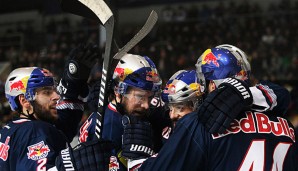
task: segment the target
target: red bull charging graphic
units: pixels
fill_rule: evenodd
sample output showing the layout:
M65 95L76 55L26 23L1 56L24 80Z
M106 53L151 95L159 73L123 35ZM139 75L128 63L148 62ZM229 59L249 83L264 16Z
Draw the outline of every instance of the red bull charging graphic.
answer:
M28 80L29 77L26 77L18 81L13 82L10 86L10 92L14 90L19 91L21 91L25 93L26 91L27 84Z
M164 90L164 93L171 94L175 94L176 90L176 86L173 84L170 84L166 85L166 86Z
M37 160L44 158L46 158L48 154L50 151L49 147L48 146L44 144L44 141L42 141L38 143L27 147L28 150L27 157L28 155L28 159Z
M120 79L120 81L123 81L126 77L128 75L132 73L134 71L128 68L122 68L116 67L114 71L114 74L118 75Z
M149 71L146 73L146 79L147 81L158 82L159 80L159 78L157 72L156 72L153 70Z
M220 53L218 56L216 56L212 53L211 49L208 49L203 53L202 58L202 65L208 64L212 64L211 63L215 65L217 67L219 67L219 65L218 61L220 57Z

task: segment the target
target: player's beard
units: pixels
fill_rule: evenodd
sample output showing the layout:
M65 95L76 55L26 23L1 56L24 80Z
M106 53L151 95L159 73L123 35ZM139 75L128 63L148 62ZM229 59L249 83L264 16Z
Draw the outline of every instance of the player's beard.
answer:
M51 123L55 123L57 120L57 115L53 115L50 110L51 109L47 108L44 107L36 101L33 104L32 103L33 107L36 117L40 120Z
M143 109L145 108L137 107L140 105L133 106L131 106L135 104L130 104L130 101L124 98L122 102L123 107L125 114L131 115L138 116L142 118L146 118L148 117L150 112L149 109Z

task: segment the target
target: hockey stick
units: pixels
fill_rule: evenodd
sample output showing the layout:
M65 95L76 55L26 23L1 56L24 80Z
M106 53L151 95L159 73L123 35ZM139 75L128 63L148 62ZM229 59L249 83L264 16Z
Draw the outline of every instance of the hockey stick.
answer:
M103 0L78 0L90 9L100 20L104 26L106 31L106 36L105 51L103 56L104 60L103 59L102 75L100 88L98 106L96 130L95 133L99 140L100 139L102 134L103 121L104 117L104 109L105 107L108 103L108 94L106 93L108 90L107 81L109 81L111 76L110 68L112 59L111 56L112 44L114 32L114 19L113 14L109 7L107 5Z
M86 17L93 19L99 19L105 28L106 32L106 36L105 51L103 55L103 60L102 75L99 96L97 118L96 130L95 133L98 139L101 139L102 130L104 115L104 109L108 102L107 85L107 81L110 80L111 75L110 68L112 59L111 54L113 37L114 33L114 17L112 12L105 2L102 0L62 0L61 5L62 9L68 12L74 13L74 14Z
M99 140L102 132L104 109L108 102L107 85L107 81L109 81L111 77L112 72L108 71L110 70L111 57L110 56L114 30L114 19L113 14L109 8L104 2L103 0L62 0L61 5L62 9L68 12L85 17L93 19L98 18L104 26L107 34L103 66L101 84L99 96L99 102L98 104L99 108L97 118L96 131L95 133ZM150 14L145 24L137 34L124 46L115 54L114 59L119 59L135 46L138 43L150 32L156 23L158 19L157 13L153 10Z
M156 11L152 10L145 24L133 38L124 46L115 54L113 58L115 59L119 59L123 56L129 51L145 37L152 29L156 23L158 19L158 15L157 15Z

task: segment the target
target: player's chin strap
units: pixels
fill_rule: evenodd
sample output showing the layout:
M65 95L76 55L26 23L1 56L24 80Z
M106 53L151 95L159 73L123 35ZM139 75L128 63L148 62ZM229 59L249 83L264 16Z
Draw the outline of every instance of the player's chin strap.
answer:
M20 114L26 116L28 119L33 120L38 120L34 117L35 111L34 113L34 109L32 113L29 113L29 110L26 110L27 114L23 113L23 111L20 112Z
M124 96L120 95L120 101L119 103L115 97L116 109L120 114L124 115L126 113L124 109L124 106L122 104L122 97Z

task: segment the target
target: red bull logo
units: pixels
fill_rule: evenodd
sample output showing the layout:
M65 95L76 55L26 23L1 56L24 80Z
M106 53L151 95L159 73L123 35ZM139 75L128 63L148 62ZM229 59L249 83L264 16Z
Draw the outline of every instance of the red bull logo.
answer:
M236 78L242 80L247 80L248 78L247 72L243 70L241 70L238 74L237 72Z
M156 72L153 70L146 72L146 79L147 81L158 82L159 80L159 78L157 72Z
M132 73L133 71L131 69L127 68L122 68L116 67L114 71L114 74L118 76L120 79L120 81L123 81L126 77L128 75Z
M211 49L207 49L203 54L202 59L202 65L208 64L212 64L211 63L215 65L217 67L219 67L219 65L218 61L220 57L220 53L218 56L218 58L212 53Z
M46 145L45 145L43 141L42 141L38 143L30 146L28 148L27 146L28 152L27 154L28 158L28 159L37 160L44 158L46 158L48 154L50 151L49 147Z
M109 167L109 171L117 171L119 168L119 162L118 162L116 157L115 156L111 156L110 159Z
M176 86L173 84L167 84L165 88L164 93L171 94L175 94L176 90Z
M25 90L25 88L24 83L20 80L18 81L17 81L11 84L10 88L10 92L13 90L19 91L20 90Z

